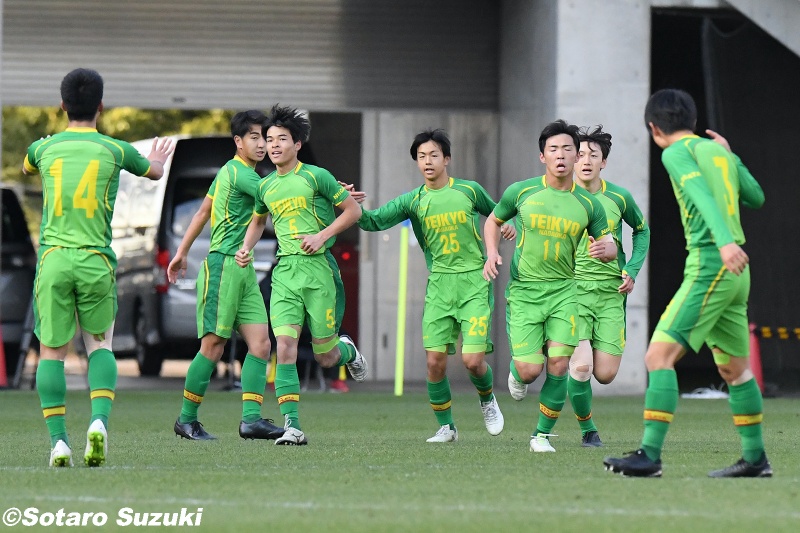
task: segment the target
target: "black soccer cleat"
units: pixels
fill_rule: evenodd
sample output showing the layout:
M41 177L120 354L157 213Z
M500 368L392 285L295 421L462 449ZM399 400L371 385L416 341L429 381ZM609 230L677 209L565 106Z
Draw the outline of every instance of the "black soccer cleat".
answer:
M751 478L760 477L772 477L773 471L765 453L763 451L760 460L756 463L749 463L742 458L734 464L726 468L709 472L708 476L712 478L726 478L747 477Z
M191 440L214 440L217 438L205 431L201 423L196 420L191 422L181 423L179 418L177 419L174 426L174 431L177 436Z
M241 422L239 428L239 434L242 439L261 439L274 440L282 437L286 429L274 425L273 420L262 418L253 423Z
M604 459L603 463L605 466L606 470L626 476L635 477L661 477L662 473L660 458L658 461L652 461L646 454L643 449L639 449L623 458L614 458L608 457Z
M601 440L597 431L590 431L582 436L582 447L603 447L603 443Z

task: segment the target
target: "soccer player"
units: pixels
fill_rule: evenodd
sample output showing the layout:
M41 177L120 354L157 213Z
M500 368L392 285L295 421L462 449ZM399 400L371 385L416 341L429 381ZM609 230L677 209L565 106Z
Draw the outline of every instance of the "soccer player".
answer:
M546 125L539 137L540 160L546 166L545 175L517 182L508 187L484 225L487 255L484 271L485 280L494 279L502 262L498 250L499 226L509 220L516 219L516 247L511 266L511 279L506 290L507 307L506 322L512 357L508 381L511 394L515 400L522 400L527 392L527 386L539 376L545 365L544 346L547 350L547 370L539 401L539 419L530 441L530 450L536 452L555 452L548 439L566 400L569 359L578 343L578 306L575 279L575 256L584 231L589 231L589 256L608 262L615 258L617 250L608 227L605 210L598 199L574 183L573 172L580 144L577 127L559 120Z
M317 362L324 368L347 365L353 378L360 382L365 380L368 372L366 359L359 353L350 337L338 334L344 311L344 290L338 266L330 250L338 234L354 224L360 216L361 210L358 204L327 170L300 162L297 153L310 135L310 123L302 113L295 109L276 105L271 110L265 125L268 156L277 169L261 181L257 192L254 217L247 230L243 246L237 253L237 262L244 267L252 260L250 252L264 230L267 214L271 214L279 246L277 265L273 268L270 307L270 319L277 344L277 358L275 390L281 412L285 420L285 434L276 440L277 445L306 445L307 439L300 426L298 409L300 385L296 364L299 334L306 319L312 336L312 348ZM334 206L343 212L336 217Z
M764 195L759 185L737 156L731 152L727 141L712 131L707 132L716 142L694 135L697 113L694 99L682 90L664 89L653 94L646 105L644 119L654 141L663 150L662 161L669 175L680 209L688 251L683 282L657 324L645 357L648 379L644 411L644 433L640 449L623 458L605 458L604 463L608 470L628 476L661 477L661 452L679 397L675 363L690 349L696 352L705 343L710 347L720 374L727 383L734 424L741 437L743 457L732 466L710 472L709 477L771 477L772 469L765 453L762 435L763 399L749 364L749 337L747 307L750 285L749 258L740 246L745 240L740 221L740 199L746 207L759 208L764 204Z
M236 155L219 170L203 202L194 216L168 268L169 281L174 283L186 273L188 252L210 218L212 227L209 254L202 264L197 278L197 324L201 345L187 372L180 415L174 425L175 434L193 440L207 440L216 438L207 432L198 420L198 411L215 368L233 331L238 330L249 348L241 369L242 399L242 416L238 433L244 439L278 439L284 430L260 415L266 383L266 370L271 351L266 309L252 264L243 269L236 264L235 255L242 244L247 227L252 218L256 195L261 178L255 170L256 164L264 159L266 152L264 129L266 117L261 111L251 110L237 113L231 119L231 132L236 148Z
M35 332L41 345L36 381L42 409L51 440L50 467L64 467L74 465L66 429L65 412L66 381L64 373L64 360L68 352L68 343L73 337L79 322L88 355L88 378L91 402L91 416L84 458L86 466L101 466L106 461L108 440L108 420L115 395L117 367L112 348L113 328L116 312L115 255L111 247L111 224L121 169L155 180L163 175L163 166L173 149L171 139L154 139L151 152L146 158L128 143L100 134L96 128L98 116L103 109L103 79L95 70L79 68L68 73L61 82L61 107L68 115L68 125L65 131L34 142L28 149L22 169L25 174L39 172L42 180L43 208L34 291Z
M378 209L364 211L358 223L361 228L370 231L382 231L408 219L425 255L429 272L423 316L423 343L427 359L427 385L430 403L440 428L427 442L456 442L458 435L451 409L451 389L446 373L448 354L455 354L455 343L460 332L463 338L462 359L477 390L486 428L491 435L497 435L503 430L504 420L493 391L493 373L484 356L494 350L489 337L493 298L491 283L481 277L485 254L480 232L479 215L488 216L496 205L483 187L476 182L450 177L447 168L451 159L451 143L443 129L422 131L414 139L409 151L424 179L423 185L392 200ZM504 229L513 237L513 228L506 225Z
M618 250L617 261L604 263L590 257L588 253L588 236L585 232L578 248L575 273L577 283L579 314L579 344L569 361L568 395L582 432L582 447L599 447L603 445L592 417L592 375L603 385L613 381L617 374L625 344L625 304L627 295L633 290L636 277L643 264L649 247L650 230L639 208L628 190L602 179L601 172L605 167L611 146L611 136L599 126L592 131L581 130L579 137L581 141L575 173L577 183L599 200L606 212L609 228ZM627 263L622 243L622 221L633 229L632 237L633 253Z

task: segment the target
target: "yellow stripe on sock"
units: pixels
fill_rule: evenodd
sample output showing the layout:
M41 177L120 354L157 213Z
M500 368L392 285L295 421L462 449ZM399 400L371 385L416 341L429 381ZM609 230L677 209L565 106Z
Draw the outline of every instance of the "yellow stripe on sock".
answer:
M540 412L547 417L553 419L557 419L560 415L560 411L552 410L540 402L539 407Z
M45 419L51 416L55 416L59 415L64 416L66 412L66 409L64 405L60 406L47 408L43 408L43 414Z
M262 395L255 393L243 393L242 396L242 401L252 401L258 403L260 406L263 402L263 395Z
M286 402L299 402L299 394L288 394L278 397L277 400L279 405Z
M762 423L763 419L763 412L758 414L750 415L733 415L733 418L735 426L745 426L756 425Z
M489 389L485 390L479 390L477 391L479 395L483 396L487 396L493 393L493 389L491 386Z
M644 420L656 421L670 423L674 419L674 414L669 412L653 410L644 410Z
M442 404L435 404L431 403L431 406L434 411L445 411L451 408L451 401L447 401L446 403Z
M108 389L95 389L90 392L90 399L103 398L107 398L113 401L115 398L115 391Z
M191 392L185 389L184 390L184 398L192 402L199 404L202 402L203 396L198 395Z
M592 417L592 413L590 412L587 416L583 417L580 416L576 414L577 415L575 415L578 421L587 421L591 419Z

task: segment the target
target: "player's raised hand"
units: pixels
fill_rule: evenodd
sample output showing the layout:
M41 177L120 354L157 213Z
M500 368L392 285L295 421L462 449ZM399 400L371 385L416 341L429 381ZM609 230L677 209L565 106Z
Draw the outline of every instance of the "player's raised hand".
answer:
M489 254L485 263L483 271L483 276L487 281L491 281L495 279L499 273L497 266L502 264L502 258L499 254L493 253L495 254Z
M356 202L360 204L364 202L367 197L366 191L359 191L355 190L355 186L352 184L348 184L344 182L337 180L339 184L347 190Z
M162 138L154 137L150 154L146 157L150 162L157 161L163 165L171 153L174 151L175 147L172 139L168 137Z
M506 240L514 240L516 237L516 229L514 225L510 224L503 224L500 228L500 232L502 237Z
M628 294L632 293L636 281L627 274L622 274L622 284L618 288L618 292L624 294Z
M181 254L177 254L170 262L167 269L167 275L169 282L175 284L179 277L184 279L187 268L187 258Z
M300 245L301 249L306 253L310 255L315 253L325 245L325 239L319 233L311 235L295 235L294 237L302 241Z
M729 143L725 137L710 129L704 130L711 139L719 144L725 148L731 153L731 149Z
M728 270L736 275L740 275L747 266L749 262L749 258L747 255L739 245L735 243L730 243L723 246L719 249L722 261Z
M243 268L247 266L253 259L253 257L249 250L242 248L236 252L235 256L235 260L238 265Z

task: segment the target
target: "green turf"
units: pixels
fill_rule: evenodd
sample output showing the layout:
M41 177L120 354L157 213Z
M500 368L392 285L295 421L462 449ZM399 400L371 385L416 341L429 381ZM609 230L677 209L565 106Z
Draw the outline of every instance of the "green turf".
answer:
M214 442L193 442L177 439L171 429L180 408L180 390L172 391L119 391L111 414L108 465L92 470L81 465L89 412L88 393L69 392L67 424L77 466L71 469L48 469L49 442L35 392L0 392L2 431L0 435L0 509L37 507L41 512L106 512L110 519L102 531L127 530L114 524L121 507L144 513L203 509L200 531L403 531L481 531L547 531L551 532L686 531L796 531L800 522L799 410L796 399L765 400L765 439L776 475L773 479L713 480L706 477L707 470L727 466L739 457L739 441L725 400L682 400L665 448L663 479L627 479L603 471L601 458L637 448L641 434L641 398L596 398L594 413L606 448L581 449L578 426L568 406L556 427L555 454L532 454L527 448L537 411L536 396L515 403L506 393L498 397L507 422L503 434L492 438L484 429L476 394L456 393L452 401L460 438L458 444L425 444L437 428L425 394L415 393L399 398L384 393L304 394L300 406L302 424L311 444L305 447L277 447L270 442L242 441L236 432L241 411L238 393L209 392L200 412L205 427L220 438ZM274 398L264 412L278 418Z

